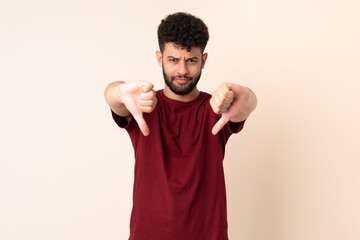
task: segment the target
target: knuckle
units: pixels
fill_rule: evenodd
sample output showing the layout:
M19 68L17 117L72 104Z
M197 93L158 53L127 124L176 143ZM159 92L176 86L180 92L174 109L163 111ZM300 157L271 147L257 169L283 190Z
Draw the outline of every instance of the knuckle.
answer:
M155 99L156 97L156 92L155 91L151 91L149 95L151 96L149 96L151 99Z
M229 83L225 82L224 83L223 82L221 86L223 91L227 91L230 90L229 87Z
M214 104L214 97L212 97L209 102L212 107Z
M233 98L234 96L234 92L230 90L226 93L226 97L229 98Z
M147 113L151 112L150 109L152 108L148 107L143 107L145 106L141 107L141 111Z
M222 99L221 95L219 96L214 97L214 102L215 104L220 105L222 101L221 97Z
M148 107L150 107L154 105L154 104L153 100L148 100L144 102L143 105L143 106Z
M214 107L213 110L216 114L220 114L221 113L221 109L217 107Z

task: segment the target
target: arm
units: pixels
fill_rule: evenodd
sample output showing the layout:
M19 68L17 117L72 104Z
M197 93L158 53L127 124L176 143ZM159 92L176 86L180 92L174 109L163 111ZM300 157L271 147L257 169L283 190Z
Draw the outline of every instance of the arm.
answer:
M122 81L117 81L110 83L106 88L104 93L105 99L107 103L112 110L114 112L118 115L123 117L130 118L131 114L129 110L126 107L122 100L120 86L125 83Z

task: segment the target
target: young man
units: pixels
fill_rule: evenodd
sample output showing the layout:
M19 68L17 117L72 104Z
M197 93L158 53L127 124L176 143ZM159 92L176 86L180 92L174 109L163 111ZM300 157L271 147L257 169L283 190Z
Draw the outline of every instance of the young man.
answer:
M164 90L155 91L151 83L144 81L127 82L117 81L109 84L105 91L105 98L112 111L113 118L121 128L125 128L130 136L135 152L135 174L133 194L133 206L130 225L130 240L228 240L225 183L222 161L224 157L225 145L231 134L239 132L243 127L245 121L257 105L256 95L248 88L232 83L223 83L210 95L197 89L197 85L208 56L204 51L209 37L207 27L201 19L186 13L176 13L166 17L158 27L158 36L160 51L156 52L157 60L163 71L165 86Z

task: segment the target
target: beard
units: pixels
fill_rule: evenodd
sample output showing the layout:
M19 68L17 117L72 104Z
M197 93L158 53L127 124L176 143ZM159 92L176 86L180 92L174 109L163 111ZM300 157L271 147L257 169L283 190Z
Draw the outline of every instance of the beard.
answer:
M166 84L170 89L172 92L178 95L186 95L193 91L197 84L200 79L201 75L201 69L199 74L193 78L194 77L189 77L185 75L172 76L171 78L165 73L164 68L162 68L163 76ZM189 82L188 84L184 85L178 85L174 83L174 79L177 78L183 78L188 80Z

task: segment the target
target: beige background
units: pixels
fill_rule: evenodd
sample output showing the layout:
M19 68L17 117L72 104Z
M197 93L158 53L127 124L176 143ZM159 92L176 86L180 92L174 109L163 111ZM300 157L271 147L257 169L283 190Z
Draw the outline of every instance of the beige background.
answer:
M133 165L133 151L127 134L115 125L103 97L103 91L109 82L119 79L127 81L140 79L154 82L156 89L162 88L163 82L161 71L156 62L155 53L157 49L156 29L161 19L171 12L188 11L204 19L210 29L210 39L207 50L209 57L199 87L211 93L222 81L229 81L251 87L258 94L259 104L242 133L232 137L228 145L225 163L228 195L229 231L231 240L360 240L360 136L359 132L360 72L360 4L358 0L241 0L217 1L213 0L153 1L87 1L83 0L39 1L0 0L0 240L70 240L127 239L132 197Z

